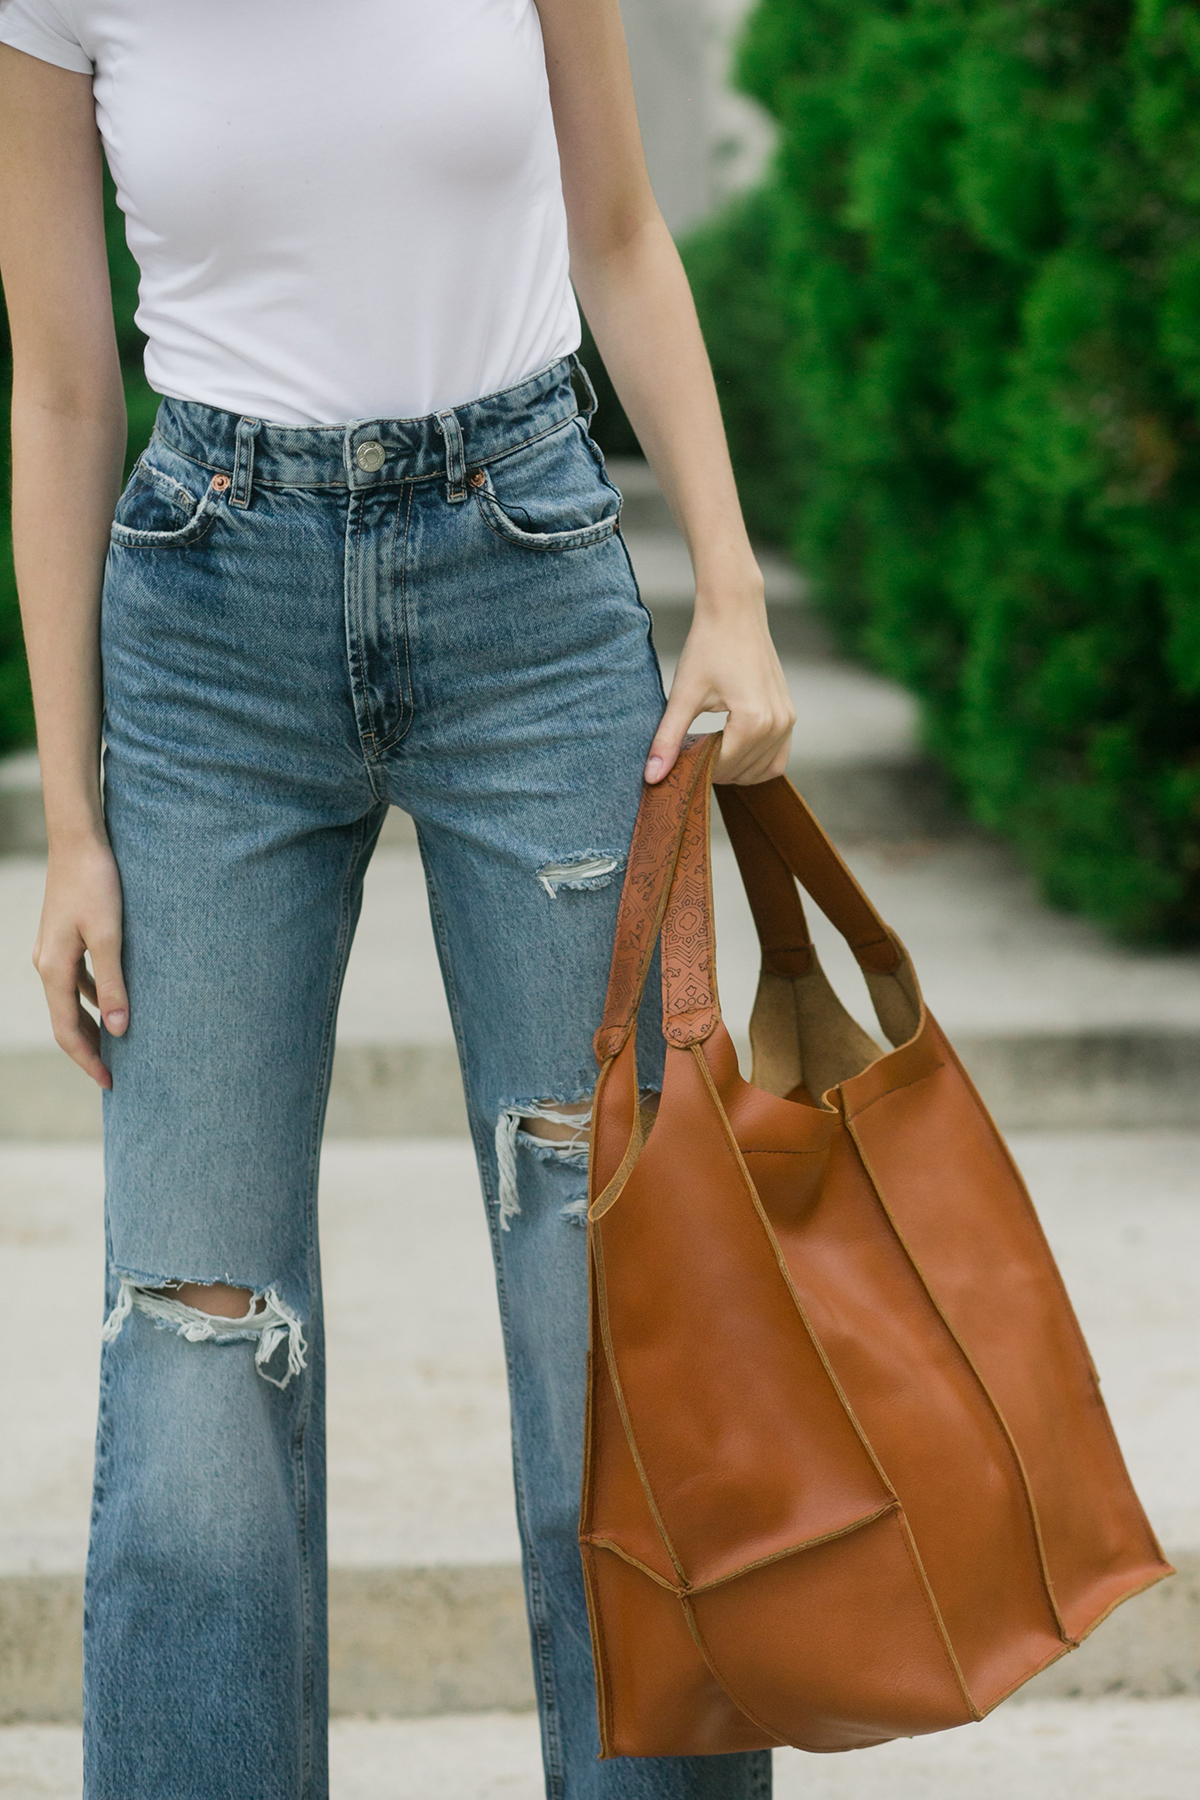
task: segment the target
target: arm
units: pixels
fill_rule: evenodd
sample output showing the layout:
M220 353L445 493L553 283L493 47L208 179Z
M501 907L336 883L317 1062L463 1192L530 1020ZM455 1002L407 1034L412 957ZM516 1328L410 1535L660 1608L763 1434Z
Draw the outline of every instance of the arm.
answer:
M108 1029L119 1036L128 1022L128 1003L121 972L120 882L105 832L99 786L100 716L99 601L109 528L120 484L127 429L104 245L100 150L90 80L0 44L0 262L13 346L13 540L17 577L34 698L50 848L45 902L34 952L59 1045L104 1088L112 1083L99 1055L99 1029L79 996L98 1004Z
M618 0L538 0L569 222L573 282L607 368L688 545L697 584L693 622L650 754L645 777L654 782L666 775L695 716L706 710L729 713L717 774L719 781L754 783L784 772L795 715L767 626L762 580L742 520L714 383L683 266L652 194L644 161Z

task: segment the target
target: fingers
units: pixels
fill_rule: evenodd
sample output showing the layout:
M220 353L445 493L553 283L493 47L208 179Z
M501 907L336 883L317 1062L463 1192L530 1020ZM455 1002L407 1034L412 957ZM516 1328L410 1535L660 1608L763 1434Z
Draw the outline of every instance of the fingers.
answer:
M92 936L88 946L94 977L90 996L99 1011L106 1030L114 1037L125 1033L129 1018L129 1004L121 966L121 936L116 930Z
M653 785L664 779L674 765L689 727L704 707L692 691L689 683L681 682L678 675L673 683L667 705L649 751L644 776L646 783Z
M101 1027L84 1004L86 1000L100 1012L104 1028L114 1036L123 1035L129 1023L129 1002L121 967L121 899L119 874L107 843L91 843L56 852L52 844L47 873L46 894L32 960L43 982L55 1041L102 1089L112 1088L111 1076L101 1057Z
M727 717L713 779L721 783L749 785L769 780L785 773L796 715L788 685L771 640L764 610L740 618L699 611L699 606L679 661L668 702L648 758L645 779L651 783L662 780L672 767L688 729L701 713L725 713Z
M100 1088L111 1089L111 1077L100 1056L100 1032L98 1024L85 1009L80 998L81 990L86 992L86 971L82 958L82 946L73 958L67 946L44 946L39 943L39 953L34 959L44 986L55 1042Z
M754 785L786 773L794 716L790 706L784 711L764 713L748 718L745 713L731 712L722 737L722 744L713 779L721 784Z

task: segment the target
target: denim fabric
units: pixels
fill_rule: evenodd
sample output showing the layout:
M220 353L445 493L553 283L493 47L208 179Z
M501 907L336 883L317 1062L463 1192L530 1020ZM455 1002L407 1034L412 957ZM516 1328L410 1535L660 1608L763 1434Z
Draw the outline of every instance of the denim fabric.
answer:
M664 704L660 678L617 520L619 505L561 363L511 390L435 418L287 429L168 399L117 511L103 597L106 815L123 882L131 1029L103 1046L115 1083L106 1100L108 1295L84 1635L87 1800L322 1800L327 1791L322 1321L316 1222L316 1172L340 987L360 905L363 876L389 802L415 817L491 1227L510 1374L516 1490L549 1795L568 1800L759 1800L770 1792L769 1756L598 1761L594 1692L577 1534L586 1336L584 1161L525 1135L520 1117L589 1095L619 889L648 745ZM249 1288L260 1304L240 1321L218 1320L151 1291L181 1280ZM646 1030L645 1085L658 1085L661 1035Z

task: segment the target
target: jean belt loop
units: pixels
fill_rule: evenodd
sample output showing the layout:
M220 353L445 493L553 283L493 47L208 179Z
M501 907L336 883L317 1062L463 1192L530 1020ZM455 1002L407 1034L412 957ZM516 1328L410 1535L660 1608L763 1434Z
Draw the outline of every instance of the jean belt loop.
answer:
M229 500L229 504L242 508L249 507L252 492L254 457L254 441L261 429L261 421L243 416L237 424L235 456Z
M436 415L437 423L444 439L446 455L447 498L450 503L460 503L466 499L465 474L466 470L464 442L460 423L455 411L451 410Z
M586 396L587 404L582 410L586 427L590 429L590 425L598 406L598 400L593 384L584 364L576 353L572 353L570 359L573 373L578 376Z

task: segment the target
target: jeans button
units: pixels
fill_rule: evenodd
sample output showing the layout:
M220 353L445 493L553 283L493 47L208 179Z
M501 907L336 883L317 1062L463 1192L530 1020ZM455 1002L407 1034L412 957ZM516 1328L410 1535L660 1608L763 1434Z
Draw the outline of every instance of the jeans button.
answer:
M373 473L381 469L385 461L385 451L381 443L376 440L367 440L359 445L355 454L355 460L361 471Z

